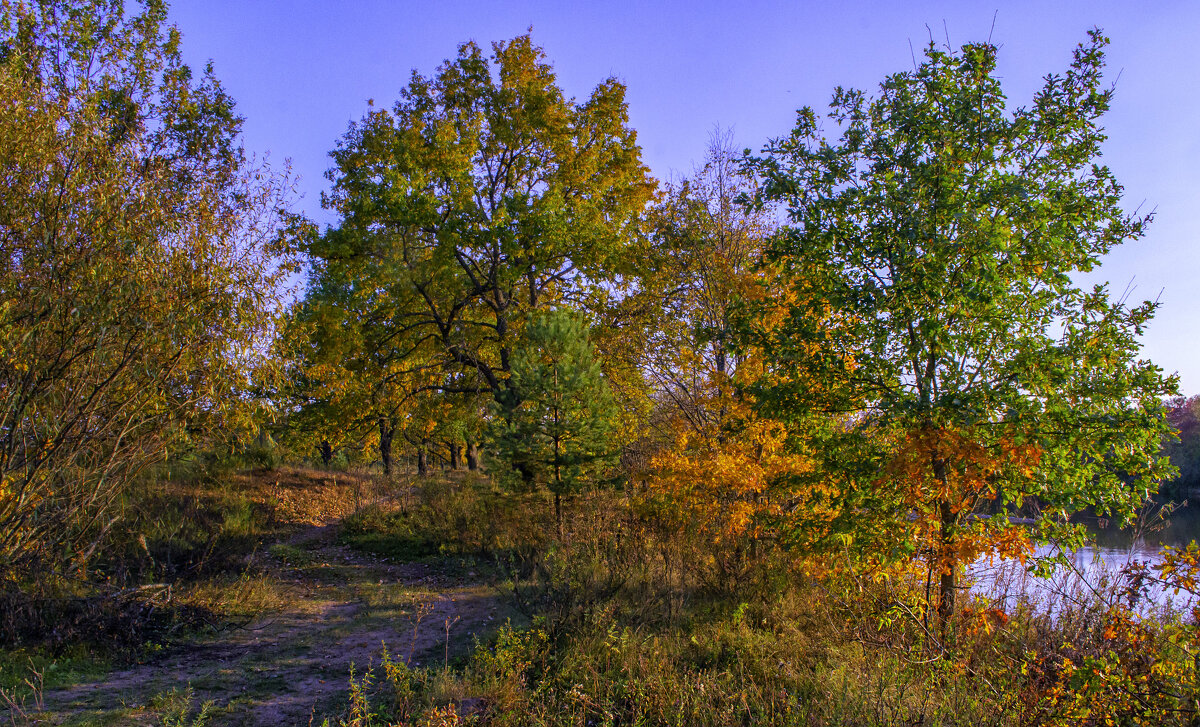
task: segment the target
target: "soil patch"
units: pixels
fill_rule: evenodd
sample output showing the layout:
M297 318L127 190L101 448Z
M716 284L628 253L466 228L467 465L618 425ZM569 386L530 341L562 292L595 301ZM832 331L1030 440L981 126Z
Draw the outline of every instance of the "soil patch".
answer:
M440 664L470 650L476 635L483 639L498 626L500 605L495 591L473 572L419 563L391 563L336 543L337 523L323 522L304 528L287 539L267 568L267 577L276 578L289 596L287 608L215 638L172 648L139 665L111 673L99 680L44 694L44 710L28 716L35 724L144 724L172 701L177 705L190 687L192 715L211 700L210 725L297 725L320 724L323 716L344 708L351 667L359 673L378 660L385 645L393 658L407 660L413 666Z

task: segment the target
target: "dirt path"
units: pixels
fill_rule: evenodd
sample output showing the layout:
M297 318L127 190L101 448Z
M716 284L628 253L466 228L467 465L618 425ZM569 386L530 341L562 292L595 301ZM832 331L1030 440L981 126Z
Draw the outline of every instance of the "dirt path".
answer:
M343 708L351 665L360 674L368 664L378 664L384 643L394 659L406 659L414 666L440 664L471 647L474 634L485 635L497 626L499 604L495 592L470 570L460 573L418 564L392 564L335 543L336 524L311 527L288 541L292 565L275 560L268 570L289 595L288 607L247 626L201 643L175 648L139 666L108 674L104 679L45 694L45 711L31 716L34 724L157 724L164 712L184 710L186 688L192 688L191 715L196 715L202 702L213 700L209 725L298 725L321 724L322 716Z

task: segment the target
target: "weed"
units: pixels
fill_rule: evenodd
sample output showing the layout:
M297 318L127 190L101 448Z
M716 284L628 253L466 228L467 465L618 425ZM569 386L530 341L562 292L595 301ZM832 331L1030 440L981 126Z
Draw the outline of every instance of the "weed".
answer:
M193 714L192 710L194 698L193 690L190 684L183 690L173 689L155 696L151 700L149 707L160 715L162 727L202 727L207 724L211 717L210 712L215 703L212 699L201 704L198 711Z

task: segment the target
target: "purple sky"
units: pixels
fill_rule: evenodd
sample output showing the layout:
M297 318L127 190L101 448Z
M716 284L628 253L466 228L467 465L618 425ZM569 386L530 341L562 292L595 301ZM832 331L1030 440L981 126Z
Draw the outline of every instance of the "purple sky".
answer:
M1198 236L1200 229L1200 84L1196 79L1200 44L1200 3L1187 1L1140 3L1118 0L1067 2L803 2L570 2L323 0L175 0L169 14L183 33L183 54L196 66L209 59L245 117L245 142L249 150L291 160L303 195L298 208L325 224L334 220L318 206L330 151L351 120L362 116L369 98L390 107L414 68L427 76L468 38L485 45L533 30L533 40L544 48L566 93L581 99L602 79L613 75L626 84L632 126L638 131L645 161L660 179L691 171L715 125L733 129L738 146L758 149L768 138L789 132L797 108L807 104L823 109L836 84L873 90L884 75L913 67L909 43L919 57L932 29L935 40L954 44L991 39L1000 47L1000 70L1011 105L1026 104L1046 73L1066 70L1072 49L1097 25L1112 39L1108 54L1110 80L1120 74L1115 101L1105 121L1109 136L1104 159L1125 187L1128 208L1156 209L1157 217L1145 239L1116 250L1089 280L1109 280L1118 294L1132 281L1134 299L1162 297L1163 306L1144 338L1146 356L1169 372L1179 371L1184 393L1200 393L1200 300Z

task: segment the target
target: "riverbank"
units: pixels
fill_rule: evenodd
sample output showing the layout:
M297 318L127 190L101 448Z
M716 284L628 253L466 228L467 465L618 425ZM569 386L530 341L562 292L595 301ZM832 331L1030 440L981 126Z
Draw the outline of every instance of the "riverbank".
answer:
M966 594L948 622L941 624L929 609L924 572L842 567L833 558L815 562L762 547L755 552L661 528L616 495L597 495L571 502L563 539L529 543L505 528L515 508L478 489L457 503L456 515L469 525L489 517L495 535L509 532L508 548L495 554L509 576L508 595L532 618L529 628L504 628L494 642L481 644L461 664L435 673L375 672L337 724L640 725L1147 725L1190 725L1197 715L1200 689L1194 656L1200 646L1194 613L1140 608L1131 598L1153 580L1186 586L1197 572L1197 550L1174 558L1175 571L1150 570L1076 590L1052 605L1011 590L1007 602ZM438 493L424 492L424 509L404 514L386 507L357 522L370 525L372 547L435 540Z

